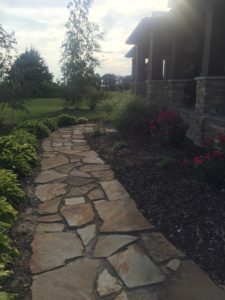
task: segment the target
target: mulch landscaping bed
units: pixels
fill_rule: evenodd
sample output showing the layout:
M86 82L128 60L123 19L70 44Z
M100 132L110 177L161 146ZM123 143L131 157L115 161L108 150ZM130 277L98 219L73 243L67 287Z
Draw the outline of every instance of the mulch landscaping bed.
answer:
M193 175L191 168L182 164L184 159L191 158L198 154L201 150L190 141L186 140L183 149L168 148L164 148L156 142L150 140L149 136L135 136L131 135L127 136L123 136L118 133L108 133L98 137L88 136L89 143L100 155L104 159L111 164L116 176L131 195L136 202L138 207L148 220L154 224L158 230L162 232L175 246L185 253L187 257L194 260L218 285L225 285L225 191L198 181ZM165 169L160 168L159 164L162 159L169 157L174 158L176 162ZM113 150L113 145L117 142L122 140L127 143L126 147L120 150Z

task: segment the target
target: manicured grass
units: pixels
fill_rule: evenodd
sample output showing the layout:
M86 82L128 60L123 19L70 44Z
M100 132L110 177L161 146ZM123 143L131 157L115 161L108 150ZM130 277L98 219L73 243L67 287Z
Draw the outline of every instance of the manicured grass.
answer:
M81 105L81 109L67 108L65 106L65 100L61 98L42 98L38 99L35 99L28 104L29 113L21 111L16 111L14 114L14 121L12 118L11 111L9 108L5 108L3 112L0 112L0 118L3 117L4 121L2 122L6 125L11 125L16 124L24 120L31 119L46 117L51 117L59 115L65 113L71 114L77 117L84 117L90 120L95 120L105 118L107 117L106 114L99 112L89 110L86 105Z

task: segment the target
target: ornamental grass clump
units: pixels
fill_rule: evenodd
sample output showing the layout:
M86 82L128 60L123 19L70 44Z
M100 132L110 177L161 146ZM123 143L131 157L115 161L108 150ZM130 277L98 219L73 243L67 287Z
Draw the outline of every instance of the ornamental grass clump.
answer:
M177 112L169 111L162 111L155 120L149 122L149 129L151 136L155 137L160 143L164 145L168 145L176 147L180 147L183 143L185 139L186 134L188 127L181 117Z
M192 166L195 174L197 178L208 183L214 184L221 187L225 187L225 135L219 135L217 139L214 141L207 142L204 146L203 154L195 157L192 162Z

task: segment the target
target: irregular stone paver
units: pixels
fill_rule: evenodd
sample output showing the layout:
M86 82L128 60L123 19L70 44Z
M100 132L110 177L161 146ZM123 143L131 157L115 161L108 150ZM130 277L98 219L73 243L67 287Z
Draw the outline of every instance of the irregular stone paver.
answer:
M68 163L69 162L68 158L64 155L60 154L61 155L57 155L53 157L44 158L42 161L41 168L43 171L45 170L54 168Z
M101 158L97 157L86 157L81 160L85 163L92 164L104 164L104 162Z
M96 188L98 189L95 189L88 193L88 198L92 201L99 200L103 199L102 200L106 197L105 196L103 192L100 188Z
M35 196L40 200L43 202L50 200L52 200L57 197L61 195L64 195L66 192L65 187L66 189L66 184L60 183L54 183L50 184L38 185L35 191Z
M92 183L96 180L92 178L88 178L71 176L71 178L70 176L67 180L67 182L69 185L80 186L87 185Z
M184 257L184 254L173 246L169 241L165 239L165 238L162 234L155 232L156 233L151 233L143 235L142 238L149 254L153 259L154 261L158 262L162 262L171 258L178 257Z
M40 233L36 234L32 243L32 249L33 253L30 265L32 273L38 273L49 270L64 264L65 260L82 256L83 252L83 248L79 238L75 234L66 232L58 232L54 233Z
M62 208L61 211L62 214L65 218L69 226L74 227L78 227L82 225L84 225L93 221L94 217L94 213L92 208L90 204L79 204L75 205L69 205Z
M38 216L31 216L32 212L25 217L27 221L17 226L17 233L28 235L35 230L34 219L37 224L33 244L33 253L30 267L37 275L33 275L32 294L32 300L95 300L99 299L130 300L220 300L225 299L225 293L217 287L198 267L191 262L183 261L184 255L172 245L160 234L152 231L156 231L154 227L148 222L138 210L134 202L120 183L114 179L113 171L87 144L84 133L93 131L95 124L86 124L62 128L51 134L49 138L43 141L43 150L42 171L36 180L36 189L29 188L29 197L36 197L42 202L37 210ZM159 263L157 267L153 261ZM169 278L164 282L165 276Z
M70 263L66 266L57 270L45 273L34 277L34 281L32 287L33 300L64 300L95 300L93 289L95 278L96 278L99 261L92 259L80 259Z
M76 197L74 198L66 198L65 201L65 205L69 205L80 204L85 203L85 201L84 197Z
M117 253L110 257L108 259L110 263L117 272L121 278L128 288L132 288L137 287L163 282L165 279L165 277L161 271L142 250L136 245L130 245L128 249L122 252Z
M46 171L45 171L41 173L40 174L36 179L35 182L38 183L45 183L56 180L57 179L63 178L67 176L66 175L55 171L53 170L48 170Z
M63 220L61 216L59 214L55 214L53 215L47 215L41 216L38 218L38 222L51 223L57 222L61 222Z
M181 261L178 259L173 259L166 265L167 269L168 269L174 272L178 270L181 265Z
M37 225L36 232L62 232L64 228L64 225L59 223L40 223Z
M39 205L38 212L40 214L52 214L57 213L59 204L60 204L60 198L56 198L56 199L48 201L45 202Z
M106 236L99 236L98 239L95 249L94 256L97 257L107 257L113 254L120 249L126 245L127 245L137 240L137 237L133 236L125 235L108 235Z
M109 295L113 293L118 293L121 289L121 285L117 279L109 273L107 269L105 269L100 275L98 279L97 286L97 290L99 294L101 297Z
M91 175L94 177L98 178L100 180L110 180L114 179L114 175L113 171L109 170L105 171L101 171L91 172Z
M95 237L96 233L96 225L94 224L87 226L83 228L77 230L78 233L81 238L84 245L85 246L87 246L94 237Z
M156 293L149 289L145 288L142 288L135 291L132 291L127 293L123 292L114 299L117 300L159 300ZM173 300L177 300L179 299L175 299Z
M135 203L130 198L129 200L109 201L102 201L94 202L97 211L100 217L103 221L103 224L100 229L101 232L123 232L138 231L145 230L153 228L153 227L142 215L137 209Z
M77 197L84 196L90 191L96 187L96 185L92 184L90 185L89 185L78 187L73 187L75 186L70 187L70 190L68 194L69 197Z
M88 172L93 172L104 171L112 169L109 167L111 166L104 164L106 165L90 164L86 164L81 167L80 168L81 171Z
M120 183L116 180L111 180L113 181L100 182L100 183L108 198L108 199L113 201L114 200L126 199L130 197L129 195Z
M78 177L91 177L91 175L86 172L85 172L78 170L76 168L74 169L70 172L70 175Z
M173 277L166 281L162 294L160 292L160 300L172 300L176 299L189 300L210 300L214 299L219 300L225 300L225 294L223 290L222 290L213 283L206 274L199 269L192 261L184 261L182 265L178 271L177 271Z

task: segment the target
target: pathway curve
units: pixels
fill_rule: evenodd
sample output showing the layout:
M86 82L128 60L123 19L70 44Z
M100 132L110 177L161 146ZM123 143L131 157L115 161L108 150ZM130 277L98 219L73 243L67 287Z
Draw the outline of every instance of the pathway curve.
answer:
M166 240L142 215L137 209L135 204L121 184L116 180L111 169L88 145L83 134L93 130L93 124L87 124L59 129L43 142L43 154L41 172L36 179L35 195L40 201L38 223L32 244L33 253L31 258L30 267L33 274L32 295L32 300L83 300L106 299L123 300L127 299L136 300L225 300L225 295L193 262L186 259L184 255Z

